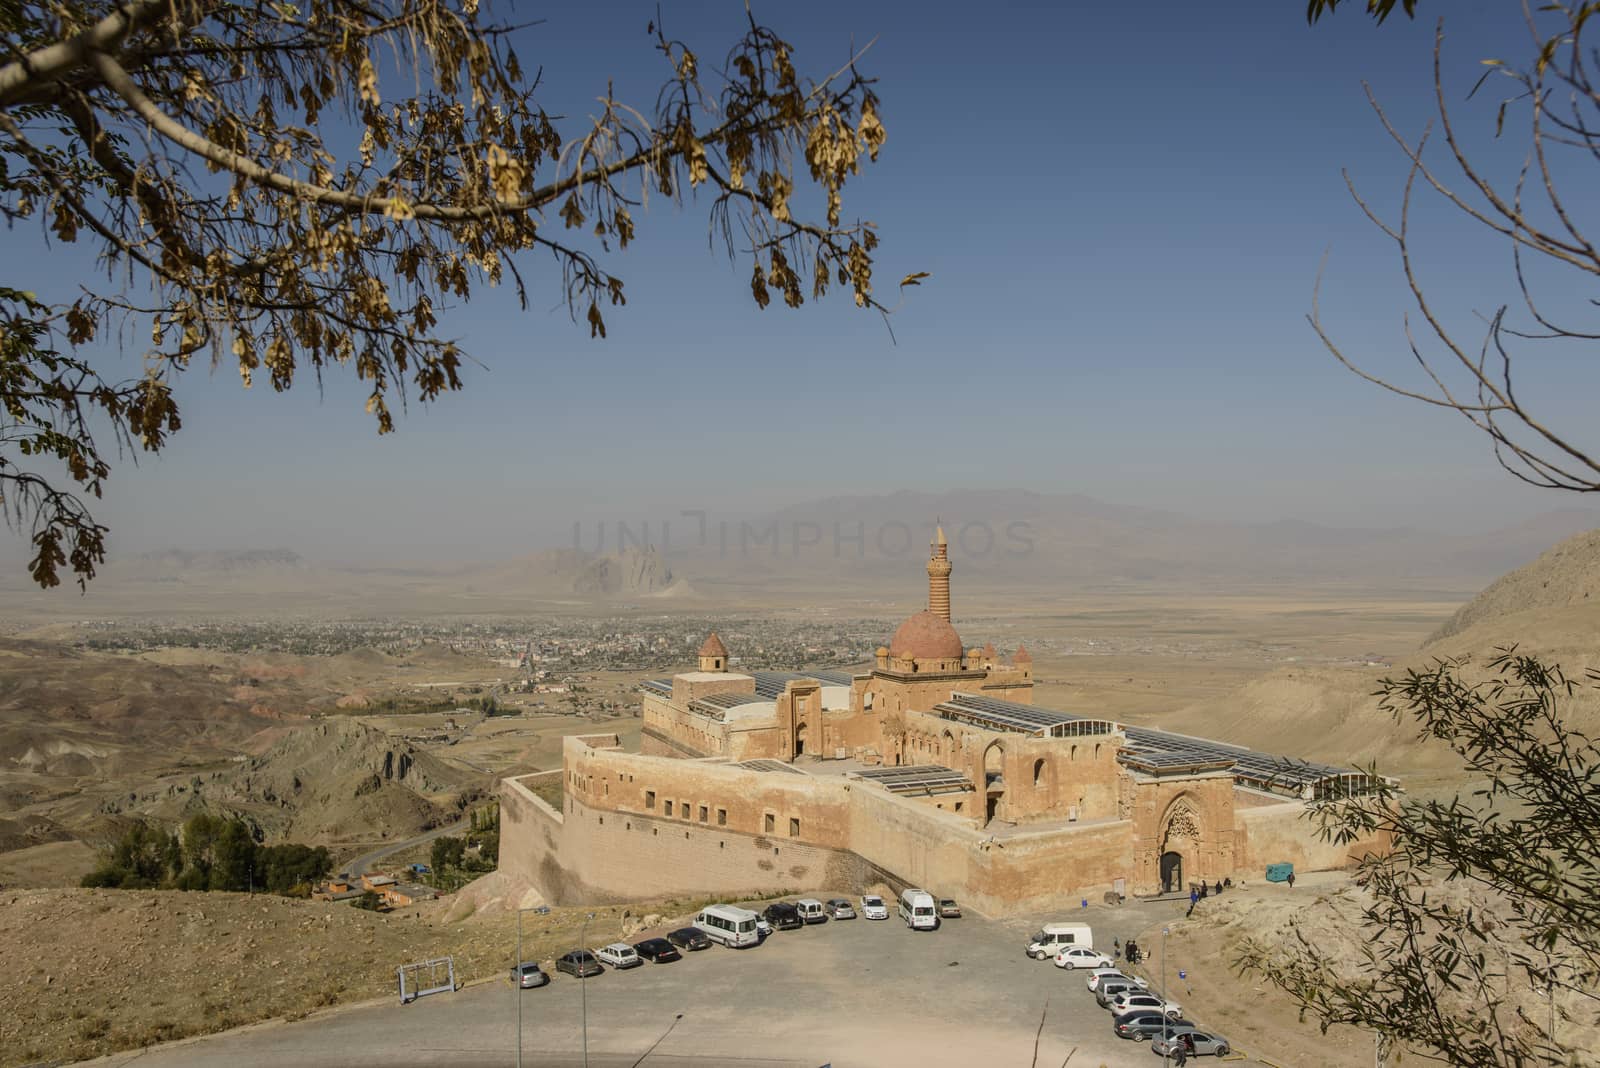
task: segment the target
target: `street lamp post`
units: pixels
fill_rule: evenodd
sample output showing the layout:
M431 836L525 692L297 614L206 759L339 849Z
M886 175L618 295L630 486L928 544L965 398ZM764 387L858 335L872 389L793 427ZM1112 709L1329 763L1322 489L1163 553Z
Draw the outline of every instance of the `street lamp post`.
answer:
M1162 1011L1163 1027L1163 1062L1164 1066L1168 1063L1170 1054L1171 1038L1170 1016L1165 1008L1166 998L1166 983L1167 975L1165 967L1165 951L1170 928L1164 925L1162 929L1161 956L1161 996L1163 1003Z
M588 1068L589 1063L587 1037L586 968L580 968L581 1013L582 1019L582 1044L584 1068ZM580 949L586 949L586 932L589 922L593 920L595 914L591 911L586 916L580 931Z
M513 987L517 1005L516 1018L517 1035L516 1040L516 1068L522 1068L522 967L523 963L522 944L522 917L524 913L535 910L535 908L517 908L516 913L517 943Z

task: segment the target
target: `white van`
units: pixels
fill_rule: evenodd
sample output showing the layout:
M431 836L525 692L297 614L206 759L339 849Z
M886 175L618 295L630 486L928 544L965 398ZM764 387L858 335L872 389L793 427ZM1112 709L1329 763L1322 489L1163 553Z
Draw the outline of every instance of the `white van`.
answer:
M1027 956L1034 959L1052 958L1062 949L1074 947L1093 948L1092 933L1090 925L1079 923L1049 923L1031 937L1026 950Z
M902 892L899 898L899 914L906 926L915 930L934 930L938 925L936 904L931 894L921 889L909 888Z
M821 901L813 899L799 899L796 903L796 907L804 923L810 925L825 923L828 917Z
M757 945L760 941L757 925L758 916L755 912L730 905L717 904L705 907L696 917L694 923L711 940L732 948L740 948Z

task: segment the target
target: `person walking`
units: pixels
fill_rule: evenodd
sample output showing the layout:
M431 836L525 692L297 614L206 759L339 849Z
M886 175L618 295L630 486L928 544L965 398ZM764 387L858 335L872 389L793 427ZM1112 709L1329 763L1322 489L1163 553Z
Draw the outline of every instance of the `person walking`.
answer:
M1121 960L1121 951L1120 940L1114 937L1113 948L1113 956L1114 960Z
M1172 1064L1181 1068L1187 1063L1188 1055L1187 1041L1188 1035L1178 1037L1177 1041L1173 1043L1172 1056Z
M1295 883L1295 874L1291 871L1287 877L1287 885L1292 890Z
M1198 902L1199 896L1198 890L1192 887L1190 894L1190 902L1191 912L1196 903ZM1292 874L1291 876L1291 886L1292 884Z

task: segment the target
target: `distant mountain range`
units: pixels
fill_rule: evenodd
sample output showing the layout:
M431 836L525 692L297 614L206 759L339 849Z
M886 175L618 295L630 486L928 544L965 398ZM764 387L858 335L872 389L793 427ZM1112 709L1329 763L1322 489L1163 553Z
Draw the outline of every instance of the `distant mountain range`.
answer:
M82 597L31 591L22 571L0 577L0 590L19 611L319 612L522 611L546 602L580 604L662 598L710 602L731 596L754 601L766 594L850 595L915 599L934 523L941 520L964 589L1055 586L1065 590L1142 584L1176 591L1242 584L1393 583L1467 591L1529 562L1558 541L1600 526L1600 512L1565 508L1483 534L1452 534L1408 528L1344 528L1290 520L1260 523L1210 521L1167 510L1124 506L1076 494L1055 495L996 489L825 498L753 518L706 517L704 524L676 524L668 538L646 539L642 527L625 547L597 538L598 529L579 531L582 548L540 549L510 561L468 566L441 561L406 567L317 565L286 549L197 552L177 549L114 560Z
M1564 508L1486 534L1460 535L1408 528L1341 528L1292 520L1258 523L1208 521L1169 511L1114 504L1078 494L1054 495L999 489L829 498L781 510L762 519L707 523L705 536L675 537L670 557L679 570L697 580L848 572L854 577L892 573L903 578L902 566L924 557L936 523L941 520L959 571L1001 584L1048 581L1082 585L1135 582L1191 583L1407 579L1476 585L1531 560L1558 540L1600 526L1600 511Z

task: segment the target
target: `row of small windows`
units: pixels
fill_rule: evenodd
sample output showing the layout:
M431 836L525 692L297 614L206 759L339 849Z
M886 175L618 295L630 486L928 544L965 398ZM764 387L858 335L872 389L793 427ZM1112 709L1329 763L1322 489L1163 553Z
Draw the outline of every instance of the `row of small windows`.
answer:
M679 801L676 806L676 810L683 819L690 819L692 811L690 801ZM657 791L647 790L645 794L645 808L654 811L657 805ZM701 804L698 808L697 816L700 823L708 823L710 815L709 805ZM663 816L673 817L675 812L674 800L666 799L662 801ZM727 810L719 806L716 810L716 822L718 826L727 826Z
M673 818L677 814L678 818L690 819L692 812L700 823L709 823L710 807L703 803L692 809L690 802L659 799L663 817ZM767 811L763 819L763 831L769 834L776 833L776 814ZM658 802L657 791L647 790L645 794L645 809L655 812ZM799 837L801 829L801 819L792 816L788 821L790 837ZM716 826L727 826L727 808L716 807Z

